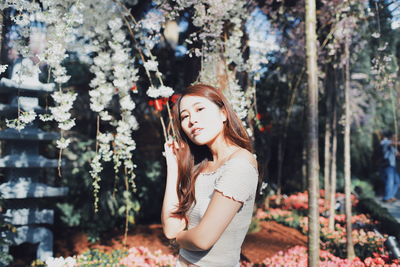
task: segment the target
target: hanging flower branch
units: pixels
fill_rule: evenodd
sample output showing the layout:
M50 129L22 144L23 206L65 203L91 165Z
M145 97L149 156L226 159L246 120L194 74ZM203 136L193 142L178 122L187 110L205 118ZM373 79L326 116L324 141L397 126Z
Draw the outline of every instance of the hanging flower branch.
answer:
M49 108L50 113L38 115L41 121L56 121L61 131L61 138L56 143L61 152L69 146L71 140L65 135L76 123L70 112L78 94L63 88L70 78L63 63L71 51L75 53L81 61L88 64L94 77L90 82L90 108L98 114L97 125L96 154L91 163L95 203L95 210L98 210L100 183L103 162L113 162L115 173L119 174L121 169L131 188L135 188L135 165L132 159L136 144L131 135L139 126L133 112L135 108L134 96L138 91L138 66L143 66L150 85L145 92L152 100L148 102L159 114L165 138L169 135L175 136L173 128L165 124L161 112L166 109L171 124L172 118L168 100L175 91L164 83L157 59L152 52L153 48L161 39L161 30L167 20L172 20L184 9L194 9L193 24L198 27L198 31L189 36L187 43L198 43L200 48L188 50L189 56L202 57L201 81L212 84L217 82L216 72L209 66L222 60L227 79L227 92L236 111L243 120L247 117L255 94L255 83L250 83L245 93L239 84L237 73L246 73L252 81L256 76L264 57L260 55L254 56L254 50L264 54L269 50L255 41L249 42L251 51L249 59L244 58L242 45L245 34L244 24L249 18L246 1L229 0L217 1L202 0L198 1L174 1L173 6L166 1L155 1L158 7L150 10L142 20L137 22L121 0L95 0L77 1L69 0L41 1L40 4L26 0L7 1L0 5L2 9L10 7L16 10L12 18L18 26L21 37L15 44L20 54L24 56L32 55L28 48L27 41L33 29L30 25L35 21L46 25L46 46L41 53L34 54L39 60L39 64L46 63L49 67L51 76L57 85L57 91L52 94L55 105ZM17 119L8 121L8 126L21 129L37 117L36 113L20 111ZM119 113L115 115L113 107L116 103L119 107ZM4 71L6 66L1 65L0 72Z
M121 166L123 167L125 179L130 182L132 188L135 189L135 184L134 180L135 176L134 169L137 166L132 162L133 152L136 148L136 144L132 137L132 132L139 128L138 122L132 113L136 106L132 98L132 94L137 94L136 83L138 79L137 72L132 56L133 52L130 43L126 38L126 30L122 19L118 17L119 13L118 8L111 0L108 6L96 10L99 13L91 12L92 16L89 23L85 25L85 30L93 30L96 34L89 40L85 41L86 45L85 50L94 52L98 55L93 58L93 64L90 69L95 76L90 85L93 89L89 92L92 110L98 113L97 135L96 139L97 143L96 156L93 158L91 174L93 178L93 182L95 201L94 205L97 212L98 208L98 196L101 178L100 174L103 168L101 162L113 161L115 174L119 174ZM114 97L117 97L120 110L120 118L119 120L108 110ZM114 128L114 133L102 133L100 130L100 121L104 124L108 124ZM108 14L108 18L104 19L104 13ZM110 8L116 12L108 12ZM128 187L125 191L129 191Z
M247 46L250 50L250 55L247 59L243 57L244 52L243 44L246 37L246 28L244 25L254 23L248 11L248 2L232 0L212 1L205 0L197 1L183 1L177 0L170 3L167 1L158 1L160 8L168 12L168 19L172 20L181 12L189 9L194 11L192 18L193 25L200 29L193 33L187 38L185 42L190 45L197 45L188 51L189 56L201 57L202 67L198 78L202 82L217 85L219 84L218 69L222 67L226 80L224 93L228 94L228 99L230 99L235 110L245 124L246 118L253 118L257 112L252 110L255 106L253 100L255 101L255 89L256 83L260 78L260 73L261 65L268 62L266 58L267 53L277 48L271 40L257 38L257 34L248 34ZM247 75L249 82L244 89L239 83L238 73Z
M143 46L141 46L139 42L136 46L143 63L147 77L150 83L150 86L146 92L149 97L155 99L155 103L158 105L158 109L162 110L159 106L161 99L159 98L168 98L175 92L172 88L164 85L161 73L158 69L158 63L155 56L153 55L151 51L155 44L154 40L158 40L160 36L161 26L165 21L165 17L159 10L155 10L148 12L144 19L138 22L135 19L121 2L117 0L114 1L125 11L127 16L124 19L128 27L133 24L129 30L132 38L138 40L142 41ZM161 123L163 127L164 139L167 140L169 135L175 137L175 135L173 127L167 127L172 130L172 133L167 133L165 123L160 112L159 114ZM168 101L164 102L168 111L169 123L172 123L173 118L170 111L170 107ZM151 73L154 73L158 82L158 88L154 85ZM135 36L134 30L138 30Z
M22 37L14 41L14 48L25 58L32 57L36 58L38 62L34 65L23 60L19 69L15 70L17 78L16 82L23 84L30 81L25 79L40 72L38 65L45 63L50 67L49 72L58 86L58 90L51 94L55 102L55 107L50 107L51 114L40 114L39 119L43 121L56 121L61 131L70 130L75 124L75 119L71 115L69 111L72 107L77 95L70 92L64 92L62 85L66 83L70 78L66 73L66 69L62 65L63 60L67 57L67 44L74 33L74 27L82 23L81 15L79 11L82 6L79 2L71 1L67 1L62 3L55 1L43 1L41 6L37 3L33 2L20 0L21 1L8 1L1 7L2 9L10 7L15 10L11 17L18 27L18 33ZM35 22L46 24L47 37L47 47L44 49L30 49L28 42L32 34L39 31L31 25ZM18 118L11 120L6 120L7 126L21 131L28 124L34 121L37 115L33 110L27 112L21 111L18 104ZM69 146L70 140L61 134L61 139L56 141L56 145L60 150L58 163L59 175L61 177L61 158L62 150Z

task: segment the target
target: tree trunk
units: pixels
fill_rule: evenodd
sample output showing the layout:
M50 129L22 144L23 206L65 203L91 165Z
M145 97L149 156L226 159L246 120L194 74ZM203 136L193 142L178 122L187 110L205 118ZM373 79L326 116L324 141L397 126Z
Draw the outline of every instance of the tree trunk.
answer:
M315 0L306 0L306 49L307 61L308 83L308 108L307 112L308 124L307 150L308 160L308 179L309 197L308 195L309 209L308 222L309 222L308 245L308 266L311 267L319 266L319 211L318 207L319 189L319 174L318 151L318 79L317 56L316 19L316 9Z
M353 241L352 237L351 208L351 173L350 150L350 126L351 122L350 111L350 95L349 97L350 89L350 56L349 51L350 41L350 37L346 36L345 45L345 56L346 60L345 67L345 119L344 144L344 161L345 195L345 202L346 224L347 248L347 258L350 260L354 259L355 255Z
M331 165L330 176L331 174L330 183L330 191L329 196L330 198L329 203L330 201L329 212L329 218L328 229L331 231L335 230L334 229L335 205L336 203L335 193L336 195L336 180L337 166L336 162L337 148L337 115L336 98L335 100L336 94L334 94L333 97L332 126L332 146Z
M308 175L307 172L307 146L305 145L303 145L302 152L302 185L302 189L303 191L306 190L308 185L307 180Z
M281 137L279 138L278 147L278 163L277 182L277 193L278 197L277 201L279 205L280 204L282 189L281 191L282 184L281 179L282 175L283 157L283 142L285 141L282 139L286 137Z
M331 90L329 81L328 79L328 83L326 86L327 93L326 102L326 106L327 110L325 118L326 118L325 123L325 130L324 153L324 182L325 202L324 204L327 209L329 207L330 193L330 173L331 151L331 122L330 118L331 110Z
M4 64L6 62L4 61L3 63L3 56L2 58L3 53L3 51L2 53L4 39L3 38L5 35L3 31L5 30L5 25L4 10L0 10L0 64Z

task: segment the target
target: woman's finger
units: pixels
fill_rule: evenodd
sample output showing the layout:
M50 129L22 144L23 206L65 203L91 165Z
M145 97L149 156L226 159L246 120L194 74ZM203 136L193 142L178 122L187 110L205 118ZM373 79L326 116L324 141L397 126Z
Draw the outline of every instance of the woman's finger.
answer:
M174 148L178 150L179 148L178 142L176 141L174 141Z

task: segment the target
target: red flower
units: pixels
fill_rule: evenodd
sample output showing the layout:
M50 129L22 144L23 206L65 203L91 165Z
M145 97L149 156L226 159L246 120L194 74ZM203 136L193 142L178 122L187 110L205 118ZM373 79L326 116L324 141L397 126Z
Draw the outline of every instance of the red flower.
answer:
M181 95L179 94L173 94L171 97L171 101L174 103L176 103L176 102Z
M385 261L381 258L376 258L372 260L375 261L373 262L379 266L381 266L385 264Z
M163 110L164 100L162 99L156 99L154 102L155 109L158 111L162 111Z
M149 106L153 106L157 111L161 111L163 110L163 106L167 104L168 102L168 98L160 98L153 100L149 100L148 103Z
M264 126L260 126L259 129L260 132L264 132L266 130Z
M258 114L257 112L256 117L259 121L262 117L263 116L259 113Z
M137 91L137 85L136 84L132 84L134 85L129 89L132 91Z

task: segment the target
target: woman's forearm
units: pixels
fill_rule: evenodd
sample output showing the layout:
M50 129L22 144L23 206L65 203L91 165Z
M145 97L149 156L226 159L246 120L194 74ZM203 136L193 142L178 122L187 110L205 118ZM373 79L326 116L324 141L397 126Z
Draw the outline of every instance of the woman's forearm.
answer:
M168 174L163 203L162 210L161 219L164 233L168 239L176 238L176 235L181 231L185 229L186 225L185 220L173 217L170 215L177 209L179 202L176 189L176 178L174 175Z
M203 251L207 250L211 247L210 245L206 243L206 239L205 236L200 236L200 234L197 228L196 227L189 230L182 231L177 234L176 240L180 247L188 250L195 251Z

